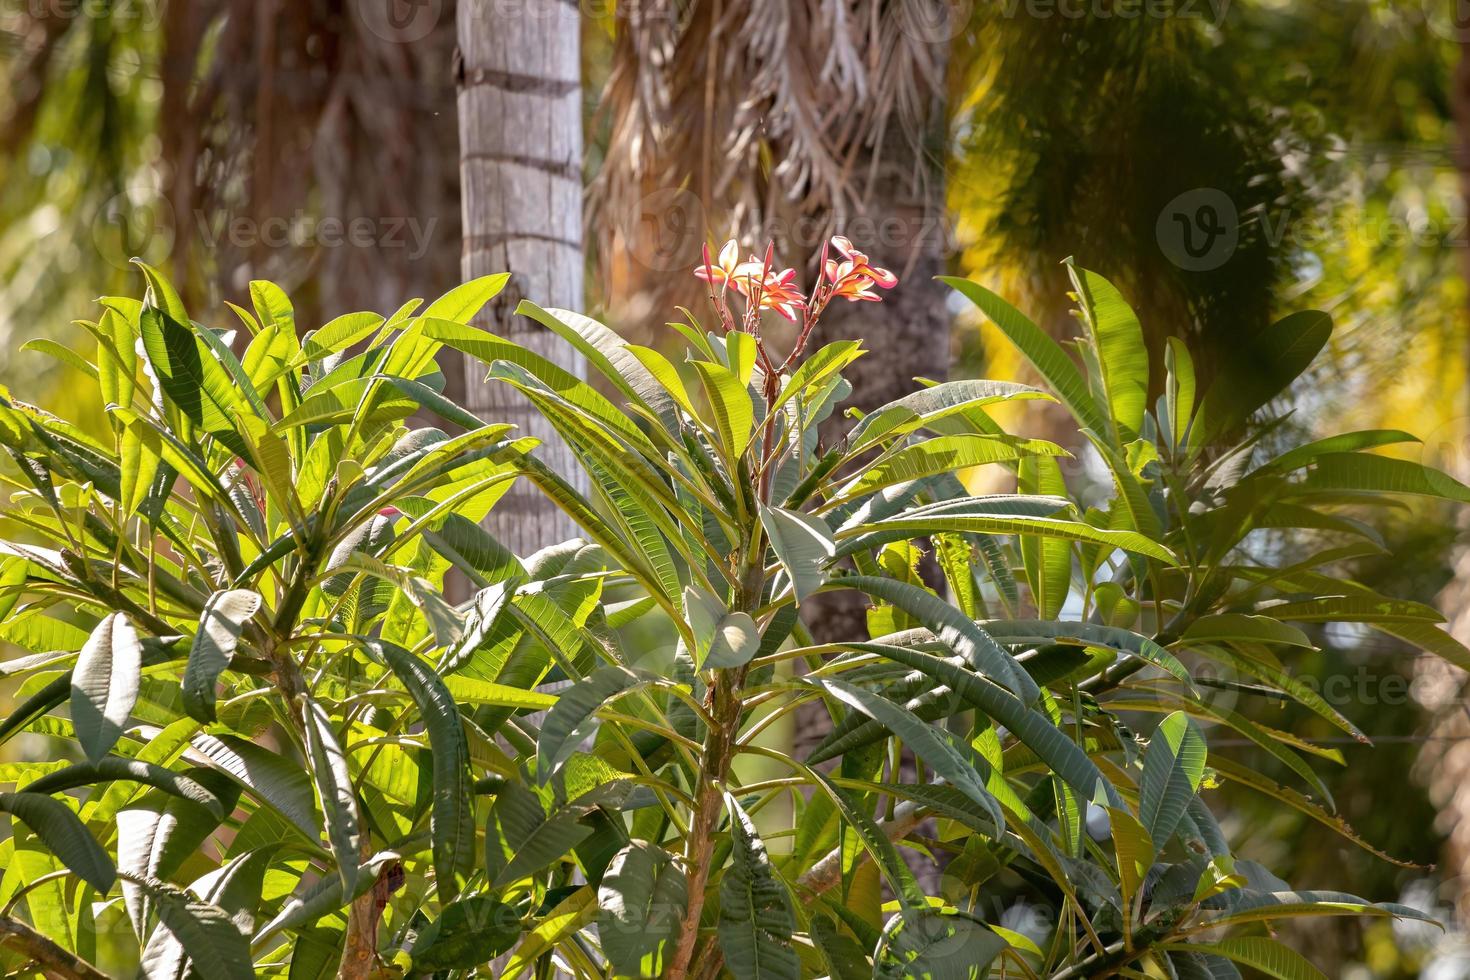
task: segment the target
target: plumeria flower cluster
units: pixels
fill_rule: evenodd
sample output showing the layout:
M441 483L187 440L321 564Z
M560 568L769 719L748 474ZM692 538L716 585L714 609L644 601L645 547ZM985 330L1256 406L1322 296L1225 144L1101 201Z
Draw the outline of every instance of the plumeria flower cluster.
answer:
M872 265L867 255L857 250L849 239L835 235L824 245L819 264L821 271L819 282L808 297L798 286L794 268L776 269L773 244L768 244L764 259L752 254L742 262L739 244L732 238L721 248L717 259L712 259L708 245L704 247L702 264L695 269L695 276L709 284L711 301L726 331L741 330L760 338L760 310L771 310L791 322L801 323L795 347L776 372L782 371L800 356L823 310L834 299L877 302L883 298L875 289L892 289L899 281L891 271ZM738 322L724 301L731 286L744 302L744 316ZM763 366L775 368L760 344ZM841 256L840 260L830 256L833 250Z

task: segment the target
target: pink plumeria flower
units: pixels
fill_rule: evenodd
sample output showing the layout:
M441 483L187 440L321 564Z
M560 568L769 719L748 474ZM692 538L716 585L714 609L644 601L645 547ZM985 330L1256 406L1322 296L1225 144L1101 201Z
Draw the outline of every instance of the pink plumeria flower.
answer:
M884 289L893 288L897 283L897 276L888 270L872 266L866 254L856 250L848 239L842 236L834 236L830 242L845 259L841 262L829 259L826 264L825 272L828 280L835 286L834 295L842 295L851 300L875 300L880 298L868 292L868 288L875 285ZM867 279L866 284L853 287L844 287L844 283L852 279Z
M841 297L853 301L869 301L876 302L881 301L882 297L872 291L875 281L865 276L859 275L849 275L837 280L831 292L833 298Z
M759 290L759 308L773 310L786 319L793 321L797 320L797 310L804 308L806 304L804 296L796 285L797 271L789 268L778 272L766 270L764 263L753 258L749 261L740 265L731 277L731 281L740 293L748 299Z
M721 249L717 262L710 262L708 245L704 246L704 262L694 271L698 278L722 287L726 285L741 267L737 242L731 238Z

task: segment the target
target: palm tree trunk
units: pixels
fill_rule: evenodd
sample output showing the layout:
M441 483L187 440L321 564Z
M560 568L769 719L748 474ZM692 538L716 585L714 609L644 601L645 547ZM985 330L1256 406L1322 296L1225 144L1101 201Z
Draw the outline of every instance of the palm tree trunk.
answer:
M547 330L511 312L523 296L543 306L580 310L583 300L582 178L582 121L578 7L563 0L530 0L508 5L486 0L461 0L458 13L458 37L462 61L458 76L463 230L462 275L467 279L508 270L512 282L478 320L478 325L511 339L582 377L586 374L581 358ZM465 407L487 421L510 422L543 441L538 453L547 464L576 485L577 468L569 449L526 401L505 384L484 384L482 366L465 362ZM519 556L576 535L576 527L542 493L520 480L487 518L487 529Z

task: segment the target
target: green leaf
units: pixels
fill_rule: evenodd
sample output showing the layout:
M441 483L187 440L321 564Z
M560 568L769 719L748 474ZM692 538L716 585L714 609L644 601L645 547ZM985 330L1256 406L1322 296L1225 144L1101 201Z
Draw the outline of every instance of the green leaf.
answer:
M1095 542L1154 558L1171 565L1178 565L1178 559L1165 547L1136 532L1097 528L1083 522L1056 516L1042 516L1032 513L1016 513L1015 498L997 497L966 498L915 508L895 516L863 525L860 534L877 533L889 540L946 532L1048 536ZM853 531L845 529L838 534L843 541L838 554L848 553L854 545ZM1054 513L1064 513L1069 506L1065 500L1056 500ZM1029 498L1032 502L1047 501L1052 498Z
M1025 535L1019 541L1024 567L1035 605L1042 618L1052 619L1059 615L1065 603L1070 588L1072 564L1072 543L1065 538ZM1059 466L1054 458L1037 456L1021 460L1018 469L1018 489L1021 493L1065 497L1067 489Z
M1167 375L1166 402L1172 446L1185 447L1195 410L1197 381L1192 357L1186 344L1181 338L1170 337L1166 339L1165 360Z
M1048 441L964 433L935 437L904 448L865 469L834 493L833 501L850 500L894 484L918 480L935 475L954 473L975 466L1019 460L1033 455L1070 456L1065 450Z
M321 831L316 815L313 789L310 777L302 768L290 759L262 746L236 736L199 734L190 743L215 766L287 819L311 841L316 841Z
M517 314L531 317L571 344L634 404L645 408L662 423L667 431L675 434L680 428L674 394L617 333L600 323L582 314L562 309L543 309L527 300L522 300L516 309Z
M1319 455L1303 481L1293 487L1299 493L1327 493L1364 491L1378 493L1396 493L1429 496L1470 503L1470 488L1439 470L1411 461L1362 453L1332 452Z
M87 830L70 807L48 796L29 792L0 793L0 810L11 814L31 829L50 852L78 877L94 888L99 896L106 896L116 879L116 869L111 859Z
M618 696L648 682L645 678L619 665L603 665L590 675L562 691L542 722L537 742L537 778L544 786L596 726L595 711Z
M519 783L510 782L498 792L488 818L486 829L486 850L487 874L492 888L503 888L560 860L593 833L593 828L582 820L593 807L574 803L558 808L548 817L537 794Z
M433 302L420 314L423 318L443 320L458 324L468 324L488 302L500 293L510 278L510 273L496 273L471 280L455 287Z
M597 912L596 894L590 885L577 889L541 920L527 934L506 965L500 976L503 980L517 980L521 973L545 956L568 936L574 934L594 920Z
M222 821L226 815L221 800L212 792L196 781L182 774L148 761L109 755L95 762L73 764L45 775L20 788L25 793L53 794L82 786L103 782L134 781L155 787L206 807Z
M327 714L318 703L303 695L300 701L312 774L332 847L345 890L350 892L355 888L361 842L358 821L358 808L350 771Z
M1252 968L1279 980L1327 980L1325 975L1297 952L1273 939L1257 936L1230 938L1207 944L1167 944L1164 949L1220 956Z
M800 961L791 943L796 924L789 893L772 870L765 847L752 821L732 795L727 792L723 795L730 819L732 849L730 866L726 871L720 887L720 909L717 930L718 940L728 968L735 980L798 980L801 974Z
M10 558L0 562L0 622L6 621L15 607L24 591L30 568L28 560L24 558Z
M733 668L742 666L755 657L762 644L762 639L758 625L750 615L742 611L735 611L724 615L716 625L708 654L699 666L703 668Z
M454 902L445 907L440 916L420 931L411 950L414 973L428 974L442 971L470 969L507 951L520 937L520 916L516 908L488 895L475 895Z
M262 600L258 593L245 589L215 591L207 601L194 637L181 683L183 705L189 716L203 722L215 721L216 716L215 701L218 678L228 666L236 650L244 626L260 608Z
M1193 687L1188 670L1173 654L1148 637L1117 627L1103 626L1091 623L1026 620L993 620L977 624L999 642L1009 645L1036 646L1073 641L1081 645L1101 647L1133 655L1168 672L1188 687Z
M1268 616L1258 616L1235 613L1223 613L1201 617L1189 625L1180 638L1185 642L1235 642L1279 644L1308 648L1315 646L1306 633Z
M301 360L320 360L328 356L345 350L373 333L384 323L383 317L373 312L357 312L336 317L317 330L313 331L303 339Z
M923 589L908 583L891 579L855 575L842 578L842 584L890 603L905 611L934 633L939 640L965 659L971 665L1028 703L1038 698L1039 689L1026 671L983 629L952 606Z
M1287 472L1309 464L1325 453L1351 453L1364 449L1409 442L1421 442L1415 435L1399 430L1363 430L1329 436L1291 449L1267 463L1262 469Z
M692 363L700 379L714 413L721 444L729 462L740 460L754 433L754 407L750 391L731 371L719 364L697 360Z
M1207 751L1205 740L1194 722L1184 712L1176 711L1167 716L1156 729L1144 753L1143 771L1140 782L1139 810L1141 822L1155 844L1163 848L1173 835L1190 801L1198 791L1203 777Z
M120 613L114 613L101 621L93 631L78 656L71 683L71 709L77 737L90 761L96 763L108 754L119 738L137 701L142 664L142 646L130 622Z
M880 407L865 416L846 436L847 455L859 453L880 441L927 427L956 414L965 414L988 405L1017 400L1056 400L1042 390L1017 383L978 379L964 379L937 384L909 394Z
M474 863L475 837L473 778L469 765L469 750L457 705L441 679L415 655L393 644L376 642L370 645L393 671L417 705L428 735L432 756L433 787L430 826L437 892L441 901L449 901L458 894L457 872L468 872Z
M1137 316L1116 288L1101 276L1074 264L1069 260L1066 264L1092 341L1097 351L1110 413L1116 423L1117 443L1121 445L1136 439L1141 430L1148 399L1149 379L1149 353Z
M835 556L836 546L830 528L820 517L792 510L759 504L759 517L775 553L791 582L798 606L826 582L825 566Z
M993 821L998 825L1004 823L1004 814L1000 804L987 786L989 772L981 772L977 765L984 765L983 760L966 746L964 754L949 735L923 722L910 711L880 695L840 681L822 680L817 683L838 700L873 719L896 736L939 777L953 785L986 809Z
M1392 917L1440 925L1431 915L1417 909L1397 903L1374 903L1350 894L1331 891L1262 891L1251 889L1232 890L1207 906L1223 905L1225 913L1212 919L1212 925L1236 925L1253 922L1266 922L1286 918L1338 916Z
M684 874L665 849L639 839L618 852L602 877L598 892L598 931L604 954L618 976L651 980L663 975L687 907L687 882Z
M1011 305L989 290L971 281L954 277L938 277L972 301L1002 332L1038 372L1082 425L1102 432L1106 427L1105 420L1098 408L1077 365L1053 339Z
M133 883L145 889L153 899L160 922L142 952L142 970L148 977L177 975L182 969L185 954L198 971L227 980L246 980L255 976L248 942L228 913L216 905L194 899L182 890L161 881L138 879Z
M982 922L961 911L926 910L896 914L886 928L875 959L873 980L909 980L914 977L929 980L975 980L989 975L991 963L1008 948L1008 943Z
M1218 375L1204 395L1195 425L1190 429L1191 448L1205 445L1235 429L1254 412L1281 393L1307 368L1326 344L1332 332L1332 317L1320 311L1300 311L1289 315L1252 337L1242 337L1237 349L1238 362Z

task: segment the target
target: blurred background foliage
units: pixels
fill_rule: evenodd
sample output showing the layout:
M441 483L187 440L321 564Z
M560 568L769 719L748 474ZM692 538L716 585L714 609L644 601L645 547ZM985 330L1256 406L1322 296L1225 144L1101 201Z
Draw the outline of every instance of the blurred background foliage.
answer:
M1297 434L1362 427L1404 428L1425 440L1410 450L1464 478L1470 475L1467 411L1470 140L1470 34L1449 0L956 0L933 2L907 37L946 49L944 139L914 142L944 187L943 260L954 272L983 280L1060 335L1070 333L1061 258L1068 255L1119 283L1149 330L1188 337L1204 372L1255 354L1244 338L1287 310L1320 307L1338 322L1330 350L1281 410ZM0 0L0 383L41 404L75 402L89 385L19 346L38 337L69 344L97 294L124 290L132 254L169 268L197 308L219 309L254 277L276 278L294 296L304 329L333 313L437 294L460 277L453 0L429 3L436 16L421 35L387 37L373 0ZM1461 677L1430 673L1406 649L1336 631L1294 669L1321 684L1378 744L1339 746L1349 764L1326 773L1345 819L1398 865L1348 845L1265 798L1237 796L1227 819L1243 850L1304 885L1347 880L1359 894L1434 908L1465 926L1470 839L1470 720ZM760 35L720 38L704 3L584 2L583 74L589 185L604 192L648 146L626 146L640 95L628 93L628 66L674 71L673 88L768 83ZM720 215L721 200L708 198L699 237L768 226L776 212L832 219L842 194L775 202L768 189L794 180L774 154L801 155L777 117L805 111L831 129L854 112L876 128L864 152L883 143L889 88L855 84L834 94L789 90L751 124L738 215ZM1434 600L1456 621L1470 562L1456 575L1460 530L1447 512L1421 507L1373 514L1384 536L1384 554L1349 560L1351 575L1384 592ZM1343 924L1306 929L1297 939L1336 977L1470 977L1470 939L1402 926ZM629 295L668 275L632 275L619 257L620 212L590 210L589 312L647 336L661 320ZM1235 212L1233 250L1205 268L1185 254L1170 215L1222 200ZM1007 346L953 305L951 376L1015 377ZM782 8L764 0L751 9L793 27L888 16L895 5L874 0L815 0ZM693 71L723 46L746 45L750 78ZM730 139L690 125L681 151L705 158L732 154ZM333 240L327 222L366 218L374 231L361 244ZM836 49L816 39L800 54L819 77ZM649 170L677 181L679 161ZM266 222L292 230L276 245ZM1307 717L1273 724L1313 731Z

